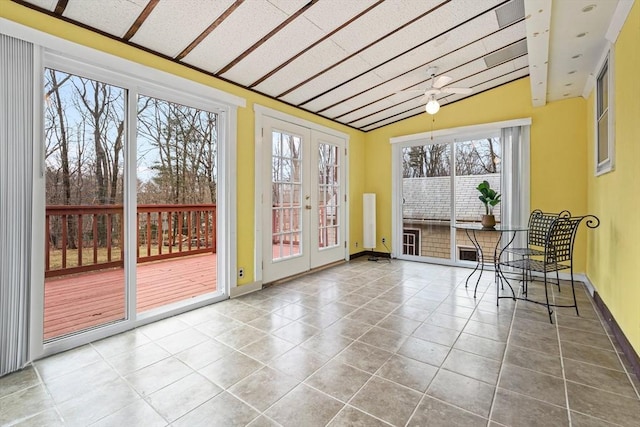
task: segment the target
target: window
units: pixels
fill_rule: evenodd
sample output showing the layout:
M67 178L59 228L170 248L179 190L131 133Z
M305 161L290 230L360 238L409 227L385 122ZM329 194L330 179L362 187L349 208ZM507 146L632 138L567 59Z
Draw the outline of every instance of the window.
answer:
M596 176L613 170L613 157L614 129L613 125L612 80L613 73L611 67L611 52L604 59L597 76L596 86L595 113L595 154Z
M409 255L420 256L420 231L416 229L403 229L403 254Z

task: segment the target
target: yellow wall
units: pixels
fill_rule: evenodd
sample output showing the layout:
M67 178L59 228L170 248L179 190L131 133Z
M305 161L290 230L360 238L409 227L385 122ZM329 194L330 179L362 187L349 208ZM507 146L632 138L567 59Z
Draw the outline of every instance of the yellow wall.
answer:
M62 38L90 47L228 92L246 99L247 107L238 109L237 144L237 233L238 237L237 254L237 266L245 268L245 277L239 280L238 285L251 283L255 278L254 263L254 218L255 206L254 199L255 167L254 118L253 105L256 103L348 134L350 139L349 148L350 162L349 166L350 196L350 222L357 225L350 228L350 242L362 241L361 235L362 211L361 205L362 195L362 179L364 168L364 133L328 120L236 86L127 45L40 13L7 0L0 0L0 16L7 19ZM351 252L359 252L352 244Z
M585 179L587 160L585 149L586 134L585 99L577 98L550 103L543 107L535 108L531 107L529 78L519 80L450 105L442 107L436 116L421 115L371 132L366 134L366 149L365 192L377 192L378 217L377 237L391 236L391 146L388 140L393 137L435 130L528 117L532 117L531 134L531 188L530 203L531 209L539 208L545 211L559 211L567 209L576 214L587 213L587 185ZM576 272L585 272L586 258L586 231L582 228L576 242Z
M587 180L588 184L588 208L601 219L601 226L589 241L587 274L637 353L640 353L640 276L637 264L640 259L640 192L640 82L637 71L640 67L640 5L636 1L616 42L614 51L615 97L615 171L596 177L594 173L594 94L590 96L586 112L587 118L588 142L587 146L588 160Z

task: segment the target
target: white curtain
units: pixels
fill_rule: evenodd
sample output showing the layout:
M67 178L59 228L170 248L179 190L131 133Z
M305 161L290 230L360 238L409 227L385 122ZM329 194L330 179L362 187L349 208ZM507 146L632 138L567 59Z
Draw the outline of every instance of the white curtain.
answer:
M520 225L527 225L530 211L530 204L529 200L530 194L529 183L530 173L530 125L524 125L505 128L501 129L501 137L503 154L502 161L502 180L501 185L502 199L502 220L503 224ZM518 233L511 246L518 247L526 247L526 233ZM502 236L506 238L511 236Z
M34 61L34 49L32 44L0 34L0 376L22 368L28 362L28 311L29 305L32 203L33 139Z

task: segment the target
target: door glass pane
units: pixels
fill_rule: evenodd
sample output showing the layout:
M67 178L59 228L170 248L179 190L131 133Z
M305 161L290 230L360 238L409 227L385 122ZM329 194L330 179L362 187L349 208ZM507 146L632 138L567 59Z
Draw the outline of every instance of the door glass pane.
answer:
M486 138L455 142L456 186L456 223L480 223L482 215L486 212L485 207L478 198L479 194L477 187L482 181L487 181L496 192L501 193L501 160L502 156L500 138L496 136L490 136ZM464 230L456 230L456 260L464 260L475 259L474 254L475 250ZM500 236L498 232L482 232L478 239L486 258L493 255L495 246ZM492 209L497 223L501 222L501 203Z
M450 230L451 206L451 170L450 166L451 148L450 144L432 144L409 147L403 148L403 237L403 243L403 255L413 255L417 252L422 256L449 259L451 243Z
M302 200L302 165L301 138L296 135L287 134L279 131L272 131L272 138L272 238L272 261L301 255L302 233L302 209L309 204L309 200Z
M44 340L49 341L56 338L126 318L123 223L124 156L126 140L125 109L127 93L124 89L94 80L46 68L44 74L45 105L44 130L46 149L46 209L44 325Z
M137 311L141 312L217 291L217 231L216 227L217 207L217 155L218 151L217 114L147 96L139 96L138 101L137 157L137 213L136 217L137 243Z
M330 248L338 246L339 227L341 226L338 221L342 207L340 189L340 180L339 147L335 145L320 142L319 147L318 182L318 231L319 235L318 243L319 249Z

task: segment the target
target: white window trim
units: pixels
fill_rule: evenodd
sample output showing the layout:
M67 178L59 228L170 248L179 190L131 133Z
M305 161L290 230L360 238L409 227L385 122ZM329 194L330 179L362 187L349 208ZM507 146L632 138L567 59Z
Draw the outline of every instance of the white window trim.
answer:
M223 248L218 264L220 277L225 286L222 298L227 298L237 286L236 267L237 229L236 187L237 107L246 107L246 100L212 87L57 37L0 17L0 33L34 43L36 55L34 65L36 105L42 101L44 67L54 68L121 87L129 91L128 118L135 113L137 94L143 94L217 113L220 117L219 138L223 142L219 147L219 158L224 159L219 168L219 200L225 204L225 209L219 212L218 225L225 224L225 232L218 235L218 247ZM188 308L175 306L164 312L132 317L132 312L135 308L135 297L130 290L127 296L129 303L128 320L76 335L67 337L44 345L42 341L42 317L43 313L44 285L44 255L34 246L31 271L33 279L30 305L32 312L30 335L30 356L31 360L61 351L184 311L199 305L205 305L221 298L204 298ZM43 144L38 144L34 149L34 172L33 235L34 241L42 241L44 237L44 203ZM34 136L42 138L42 108L34 111ZM129 119L128 140L135 141L135 124ZM135 144L128 144L127 157L135 156ZM128 189L129 197L135 192L135 180L130 180ZM136 274L134 270L130 270L130 275Z
M598 63L595 74L595 78L593 114L594 119L593 123L594 139L594 172L595 176L599 176L611 172L615 169L615 89L614 80L615 75L614 60L614 47L610 45L601 58ZM605 64L607 65L607 77L608 107L607 125L608 129L607 140L608 145L607 150L608 155L605 161L598 163L598 148L599 144L598 119L598 106L599 102L598 83L598 77L601 73Z

